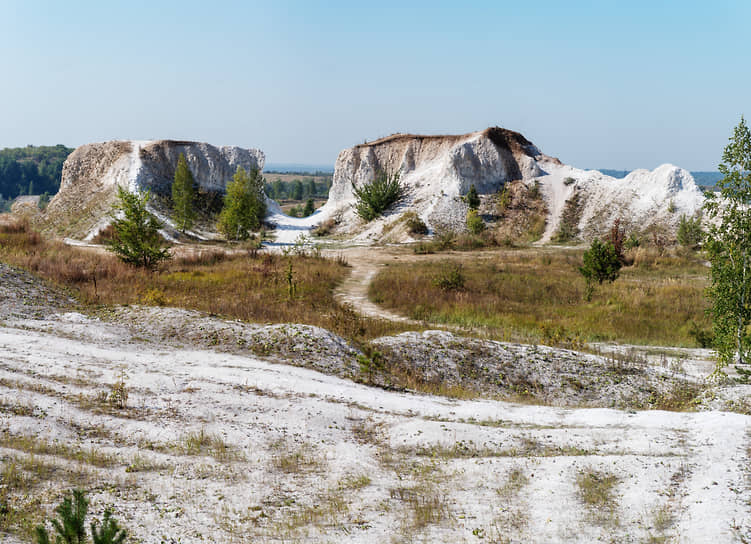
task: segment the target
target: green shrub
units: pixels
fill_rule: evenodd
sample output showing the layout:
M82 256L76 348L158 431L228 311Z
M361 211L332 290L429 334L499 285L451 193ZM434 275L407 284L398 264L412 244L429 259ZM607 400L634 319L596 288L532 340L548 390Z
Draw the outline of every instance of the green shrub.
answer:
M466 196L466 201L470 209L471 210L475 210L479 208L480 204L480 199L474 184L472 184Z
M445 291L460 290L464 288L466 280L462 272L461 265L455 264L446 266L444 268L438 275L433 278L433 285Z
M536 200L542 198L541 185L539 180L535 179L531 187L528 188L528 197L533 200Z
M469 231L473 234L478 234L482 232L485 228L484 222L475 209L470 209L467 215L466 224Z
M623 245L624 249L627 250L639 247L641 243L640 239L636 233L632 232L624 242Z
M498 214L502 216L507 209L512 203L512 197L509 189L510 185L505 183L502 189L499 193L497 209L498 209Z
M701 220L700 216L688 217L684 214L680 218L677 233L677 242L685 247L698 248L702 242L704 235L701 225Z
M601 285L604 281L613 282L618 276L622 263L613 244L609 242L604 243L595 239L588 250L583 254L583 265L579 268L579 272L585 277L586 283L585 299L589 300L592 294L594 281Z
M575 183L576 181L576 179L572 177L567 177L565 178L564 178L563 182L565 186L569 186Z
M355 208L356 213L366 221L371 221L382 215L385 210L403 198L405 191L400 181L400 176L398 172L391 174L384 171L380 171L376 173L375 179L371 182L358 187L353 184L353 192L356 199Z
M692 321L690 326L689 333L695 340L699 347L704 348L709 348L713 347L714 341L714 335L711 329L704 328L697 324L696 322Z

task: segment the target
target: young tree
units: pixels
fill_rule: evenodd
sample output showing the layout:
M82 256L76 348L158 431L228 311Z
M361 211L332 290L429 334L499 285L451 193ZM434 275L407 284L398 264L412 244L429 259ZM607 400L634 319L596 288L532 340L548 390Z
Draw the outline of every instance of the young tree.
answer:
M290 198L294 200L302 200L303 196L303 186L301 180L294 180L292 186Z
M594 281L601 285L604 281L613 282L618 276L622 264L620 259L613 244L609 242L604 243L595 239L588 250L583 254L583 265L578 269L586 281L585 300L590 300L594 289Z
M270 195L273 199L278 200L284 198L286 194L285 187L281 179L276 179L278 180L273 181L271 185L272 189L271 188L272 195Z
M224 206L219 216L218 229L229 240L247 239L251 232L259 229L266 214L266 205L263 190L264 182L257 168L248 173L242 167L238 167L232 181L228 183L224 200Z
M711 219L708 230L705 244L711 264L711 279L707 294L711 300L710 312L713 318L715 345L718 355L717 372L734 360L739 364L747 363L751 344L747 329L751 319L751 134L743 116L723 152L719 169L724 177L716 184L720 194L719 200L713 194L709 194L704 208Z
M314 200L311 198L306 201L306 204L303 211L303 216L305 217L309 216L313 214L315 210Z
M113 223L114 235L107 245L109 250L113 251L121 260L129 264L155 270L160 262L170 258L168 250L161 247L161 240L158 230L162 227L162 223L147 210L146 206L149 200L149 192L141 193L132 193L118 186L118 201L113 207Z
M110 509L106 509L100 526L96 521L91 523L90 526L93 544L122 544L125 540L127 536L127 531L121 527L115 518L113 517Z
M308 197L315 197L317 192L316 184L313 178L308 178L306 181L305 189L305 193L306 193Z
M175 222L179 229L183 233L192 226L195 216L194 202L195 196L194 178L187 164L184 154L180 153L176 169L172 186L173 216Z
M480 205L480 199L474 184L472 184L466 196L466 201L471 211L472 210L477 210Z
M469 231L473 234L479 234L485 229L485 225L483 220L478 213L476 209L470 209L467 215L466 222L467 227Z
M677 234L677 240L680 245L694 249L698 248L701 244L703 236L703 231L701 225L701 216L688 217L684 214L680 216Z
M73 490L72 498L66 497L56 509L59 518L50 521L56 533L55 544L83 544L87 542L85 526L85 520L87 515L89 502L83 490ZM127 531L119 526L118 522L112 515L112 511L106 508L101 524L96 519L91 523L90 527L93 544L122 544L127 536ZM49 533L44 525L38 525L35 530L36 544L52 544Z

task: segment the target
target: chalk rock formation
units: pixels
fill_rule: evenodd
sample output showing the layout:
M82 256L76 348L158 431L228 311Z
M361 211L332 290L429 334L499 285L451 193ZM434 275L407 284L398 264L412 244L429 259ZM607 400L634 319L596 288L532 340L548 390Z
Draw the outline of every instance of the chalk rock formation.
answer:
M405 211L415 211L431 229L450 228L456 230L464 229L467 207L462 198L473 184L480 194L496 194L507 182L518 180L528 184L538 183L548 209L548 216L542 241L548 241L557 230L567 202L577 193L580 238L586 241L607 231L617 217L622 223L643 230L654 224L673 231L681 214L692 215L700 209L704 198L689 172L671 165L663 165L652 171L638 170L623 179L616 179L595 171L580 170L544 154L521 134L497 127L478 132L456 136L426 136L398 134L343 150L338 156L329 201L322 211L321 218L335 216L340 219L340 231L351 233L360 240L380 239L384 225ZM372 181L379 170L398 172L407 191L406 197L380 220L365 224L354 213L353 184L358 186Z
M239 165L247 170L263 168L265 156L260 150L235 147L216 147L209 144L183 141L162 140L158 141L114 141L84 145L76 149L67 159L63 168L60 190L48 205L44 215L49 230L75 238L90 239L109 222L109 212L116 197L118 186L134 191L148 190L157 195L169 193L179 155L183 152L197 184L206 191L222 192ZM158 216L169 225L169 218L156 210Z
M458 136L428 136L397 134L342 151L337 158L333 182L327 207L343 209L348 224L357 224L350 207L354 201L353 184L360 186L373 180L377 171L399 172L402 182L407 188L407 196L401 207L414 209L433 227L449 226L463 222L466 210L461 201L461 195L465 194L473 183L480 193L495 193L508 181L542 175L534 158L541 155L535 146L519 133L497 127L482 131Z

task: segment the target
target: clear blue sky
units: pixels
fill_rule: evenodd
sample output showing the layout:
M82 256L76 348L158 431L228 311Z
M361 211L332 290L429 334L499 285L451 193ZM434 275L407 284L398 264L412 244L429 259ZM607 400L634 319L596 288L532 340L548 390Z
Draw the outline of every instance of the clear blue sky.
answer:
M263 148L269 161L333 165L340 149L395 132L462 133L497 125L522 132L545 152L580 167L631 169L671 162L693 170L715 170L724 144L742 115L751 116L751 2L639 1L387 1L266 2L178 1L68 1L0 0L0 147L62 143L72 146L111 139L179 138Z

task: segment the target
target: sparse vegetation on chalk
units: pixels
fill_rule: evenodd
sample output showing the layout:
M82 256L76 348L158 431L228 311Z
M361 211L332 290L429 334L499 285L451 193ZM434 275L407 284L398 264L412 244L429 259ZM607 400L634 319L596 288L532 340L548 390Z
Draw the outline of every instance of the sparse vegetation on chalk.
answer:
M382 215L387 209L402 199L405 193L405 189L400 181L400 174L397 172L391 173L384 171L377 172L373 181L357 186L353 185L353 192L356 198L355 211L360 217L366 221L371 221Z

